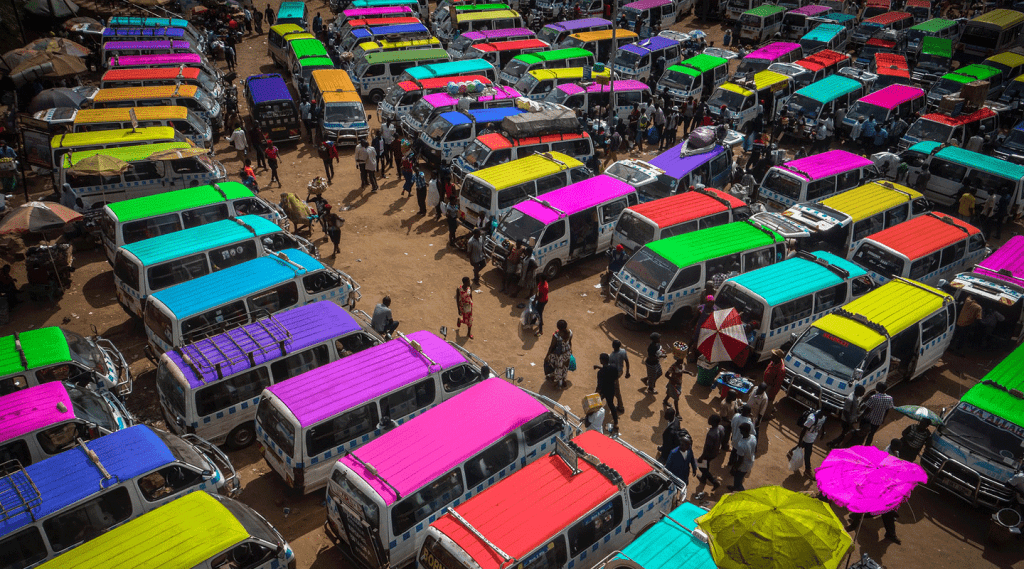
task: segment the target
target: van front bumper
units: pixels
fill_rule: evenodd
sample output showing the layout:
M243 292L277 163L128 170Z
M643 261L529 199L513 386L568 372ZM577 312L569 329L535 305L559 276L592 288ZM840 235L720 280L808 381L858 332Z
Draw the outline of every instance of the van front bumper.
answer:
M1013 498L1012 492L1006 484L983 475L968 466L945 455L933 447L930 441L919 462L929 475L930 482L962 500L974 506L995 509L1007 506Z
M653 301L644 297L637 291L624 283L617 277L613 276L609 284L609 295L614 298L616 307L623 311L628 317L639 322L655 325L662 323L665 303Z
M805 408L816 409L820 406L832 413L836 413L842 408L843 399L839 394L826 389L821 385L802 375L794 372L787 367L783 381L783 387L790 399Z

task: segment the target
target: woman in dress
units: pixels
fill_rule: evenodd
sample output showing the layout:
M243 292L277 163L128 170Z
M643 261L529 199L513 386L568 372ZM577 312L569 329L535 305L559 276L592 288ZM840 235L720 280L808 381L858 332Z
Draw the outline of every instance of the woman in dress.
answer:
M556 325L557 330L553 335L545 360L552 370L546 377L557 383L559 388L564 388L569 368L570 359L572 355L572 339L573 335L565 320L559 320Z
M467 334L470 339L473 339L472 331L473 315L473 303L471 281L470 277L463 277L461 287L457 288L455 298L459 316L457 323L457 334L461 327L462 323L467 325Z

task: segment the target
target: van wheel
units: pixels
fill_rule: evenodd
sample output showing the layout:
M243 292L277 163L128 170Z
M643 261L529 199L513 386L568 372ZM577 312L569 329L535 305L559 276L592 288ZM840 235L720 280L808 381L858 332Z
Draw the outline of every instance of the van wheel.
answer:
M691 319L693 313L692 311L692 307L686 306L675 312L670 319L670 325L675 328L681 327Z
M561 260L554 260L545 267L543 273L548 281L555 279L558 275L560 271L561 267Z
M373 90L369 95L370 102L376 105L380 103L383 99L385 95L384 91L378 90Z
M240 425L230 432L226 440L226 446L233 450L239 450L247 447L253 443L255 439L255 434L252 422L246 424Z

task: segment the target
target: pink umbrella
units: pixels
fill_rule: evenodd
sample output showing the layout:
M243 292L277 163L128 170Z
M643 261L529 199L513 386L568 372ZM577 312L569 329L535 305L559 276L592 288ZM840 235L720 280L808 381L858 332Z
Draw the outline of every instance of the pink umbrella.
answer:
M897 508L910 494L916 485L927 482L927 476L923 468L917 464L900 459L872 446L856 446L848 448L832 450L815 473L819 490L831 500L852 512L879 515Z

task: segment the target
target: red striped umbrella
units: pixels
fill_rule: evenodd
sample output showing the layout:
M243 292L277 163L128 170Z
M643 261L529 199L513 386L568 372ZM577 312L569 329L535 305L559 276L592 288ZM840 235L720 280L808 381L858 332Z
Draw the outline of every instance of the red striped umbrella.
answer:
M63 227L66 223L82 219L82 214L56 203L42 202L29 202L18 207L0 222L0 234L35 232L40 232Z
M699 332L697 348L710 362L733 361L742 366L743 361L737 361L740 357L745 360L748 347L743 323L738 312L733 308L714 311L704 322Z

